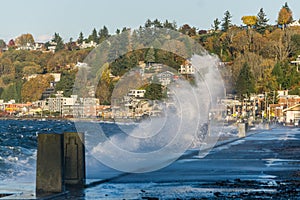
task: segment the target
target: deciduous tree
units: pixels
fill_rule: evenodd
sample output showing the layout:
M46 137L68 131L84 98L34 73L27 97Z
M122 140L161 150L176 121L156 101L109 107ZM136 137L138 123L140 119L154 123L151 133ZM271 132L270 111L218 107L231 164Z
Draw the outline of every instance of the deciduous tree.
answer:
M286 2L285 4L280 10L278 14L278 18L277 21L278 25L281 25L284 30L287 24L292 22L293 21L292 12L288 6Z
M52 75L40 75L35 78L31 79L23 84L21 94L23 102L24 101L36 101L40 99L44 90L50 86L50 82L53 81L54 81L54 79Z
M292 35L294 34L292 30L288 29L286 31L282 31L279 29L278 29L274 31L268 36L269 42L269 50L272 55L276 57L274 58L280 61L283 61L289 57L295 49L295 47L292 41Z
M18 96L16 84L12 83L14 84L10 84L8 87L7 86L4 90L1 95L1 99L5 99L3 100L8 101L12 99L13 99L17 101L18 101L19 97Z
M0 39L0 52L2 52L2 49L6 47L6 44L4 40L2 39Z
M6 58L1 58L0 61L0 76L10 74L14 74L15 70L13 65L10 59Z
M183 26L179 28L179 30L180 32L189 36L195 36L196 34L196 29L195 27L191 27L187 24L184 24Z
M236 57L236 54L242 53L242 54L249 50L249 41L248 37L247 32L246 30L241 30L234 35L232 39L232 43L229 45L235 50L234 54Z
M244 16L241 18L244 24L248 26L249 29L257 23L257 17L255 16Z
M28 34L23 34L16 38L15 42L17 46L22 46L33 45L34 43L35 42L33 37L32 34L26 33Z
M41 66L37 65L32 64L34 65L29 65L24 67L23 70L23 75L30 75L34 74L41 73L43 72L43 68L42 70Z
M261 93L273 91L279 89L277 83L276 78L272 73L272 68L267 68L263 70L263 76L257 80L256 89L258 93Z
M14 48L15 46L15 42L12 38L11 41L10 39L7 46L10 48Z

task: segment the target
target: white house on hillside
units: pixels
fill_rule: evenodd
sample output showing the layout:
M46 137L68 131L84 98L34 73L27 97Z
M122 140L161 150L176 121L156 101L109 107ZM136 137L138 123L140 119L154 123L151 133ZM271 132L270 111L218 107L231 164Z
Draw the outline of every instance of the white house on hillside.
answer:
M82 44L80 44L80 49L84 49L94 47L98 46L97 45L97 43L93 41L91 41L88 43L87 44L84 40Z
M191 65L193 64L188 63L190 64L181 65L179 70L177 71L181 74L186 75L190 75L195 74L195 68Z
M136 98L144 98L144 96L146 92L146 90L130 90L128 94L128 96L132 96Z
M300 24L298 20L293 21L292 23L288 24L289 27L300 26Z

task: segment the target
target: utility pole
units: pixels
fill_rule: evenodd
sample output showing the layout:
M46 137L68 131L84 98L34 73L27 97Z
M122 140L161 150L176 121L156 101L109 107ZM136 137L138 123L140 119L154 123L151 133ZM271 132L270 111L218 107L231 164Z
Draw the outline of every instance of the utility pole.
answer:
M299 70L300 59L300 55L298 55L297 59L295 61L291 61L291 63L296 65L296 69L297 73Z
M253 119L255 122L256 118L256 115L255 117L256 111L256 96L254 96L253 100L253 104L252 107L253 105L252 109L253 115Z
M268 119L268 101L267 103L268 99L267 96L267 92L265 92L265 110L264 108L266 115L266 119Z

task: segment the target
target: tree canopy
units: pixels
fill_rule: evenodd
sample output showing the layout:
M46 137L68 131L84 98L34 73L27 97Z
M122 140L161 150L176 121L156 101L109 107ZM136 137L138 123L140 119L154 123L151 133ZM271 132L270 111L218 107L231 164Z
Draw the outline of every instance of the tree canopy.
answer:
M269 20L269 19L266 18L266 15L262 7L257 15L257 22L256 26L257 26L256 28L259 33L263 34L265 31L268 24L267 24Z
M245 24L250 28L255 25L257 24L257 17L255 16L244 16L241 18L244 24Z
M52 42L54 42L56 45L55 52L57 52L63 49L64 49L64 43L62 37L58 34L60 33L55 33L53 37Z
M164 64L177 70L185 60L179 55L186 55L183 57L191 57L192 47L188 39L179 38L184 34L198 42L210 53L218 55L226 67L220 69L229 92L236 92L240 95L250 93L254 91L263 92L282 88L297 91L296 88L300 86L300 77L291 63L300 53L300 28L287 26L293 19L292 12L286 2L280 9L278 13L277 25L282 26L284 30L270 24L262 7L256 16L248 15L241 18L244 24L252 29L248 29L232 24L232 14L227 10L222 19L215 18L212 25L212 30L199 30L191 24L184 24L177 27L176 22L167 20L161 21L157 19L152 20L148 19L144 25L133 31L127 26L116 30L116 37L110 37L108 28L104 26L98 30L94 28L89 36L85 37L81 31L76 41L70 40L65 44L59 33L55 33L48 45L56 45L55 52L29 51L17 47L34 43L34 39L30 33L23 34L14 39L9 40L7 45L4 40L0 40L0 51L5 48L0 54L0 92L3 98L8 99L13 97L21 100L21 89L37 88L37 93L29 96L23 95L24 100L33 100L38 98L42 91L39 87L40 81L25 81L28 76L37 74L42 75L55 72L62 73L61 82L57 83L56 90L63 90L65 95L70 96L76 70L76 62L82 62L94 47L86 49L80 49L83 42L93 42L103 45L103 52L99 56L103 61L107 56L110 60L106 63L100 63L106 66L104 74L96 91L101 102L110 103L110 96L116 83L112 77L120 77L143 62L148 63L156 62ZM156 32L147 31L147 27L156 30L163 28L174 30L174 32L167 30L167 36L162 40ZM170 49L173 53L162 49ZM245 82L248 78L251 82Z
M245 62L240 72L237 80L236 85L237 94L242 96L243 95L248 95L255 92L255 83L253 73L252 73L250 68L248 64L246 63Z
M222 30L226 32L230 27L232 24L231 25L232 17L231 13L227 10L224 14L224 16L222 20L224 22L220 25L222 26Z
M32 34L26 33L28 34L23 34L16 38L15 42L17 46L22 46L33 45L34 43L35 42L33 37Z
M285 28L286 24L291 23L293 20L292 12L290 8L289 8L287 3L284 4L286 5L283 5L278 14L278 18L277 21L278 25L282 25L283 28Z

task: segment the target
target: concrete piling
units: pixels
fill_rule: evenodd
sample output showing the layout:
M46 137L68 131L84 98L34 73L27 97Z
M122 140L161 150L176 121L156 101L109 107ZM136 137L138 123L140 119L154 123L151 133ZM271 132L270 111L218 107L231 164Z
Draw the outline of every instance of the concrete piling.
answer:
M267 130L271 129L270 128L270 126L269 122L268 122L264 124L264 128Z
M246 135L246 133L248 129L248 123L239 123L238 126L238 136L239 138L247 136Z
M38 137L37 160L36 183L36 196L43 196L44 194L55 193L59 193L64 192L65 188L64 189L63 156L63 150L62 152L63 144L63 138L61 134L39 134Z
M74 185L83 186L85 183L85 154L84 139L84 135L81 133L64 133L64 163L65 179L65 183L68 185Z
M38 137L37 162L36 177L36 197L52 195L56 193L61 193L65 192L65 183L69 186L84 187L86 175L85 170L85 156L84 135L81 133L66 133L62 134L39 134Z

